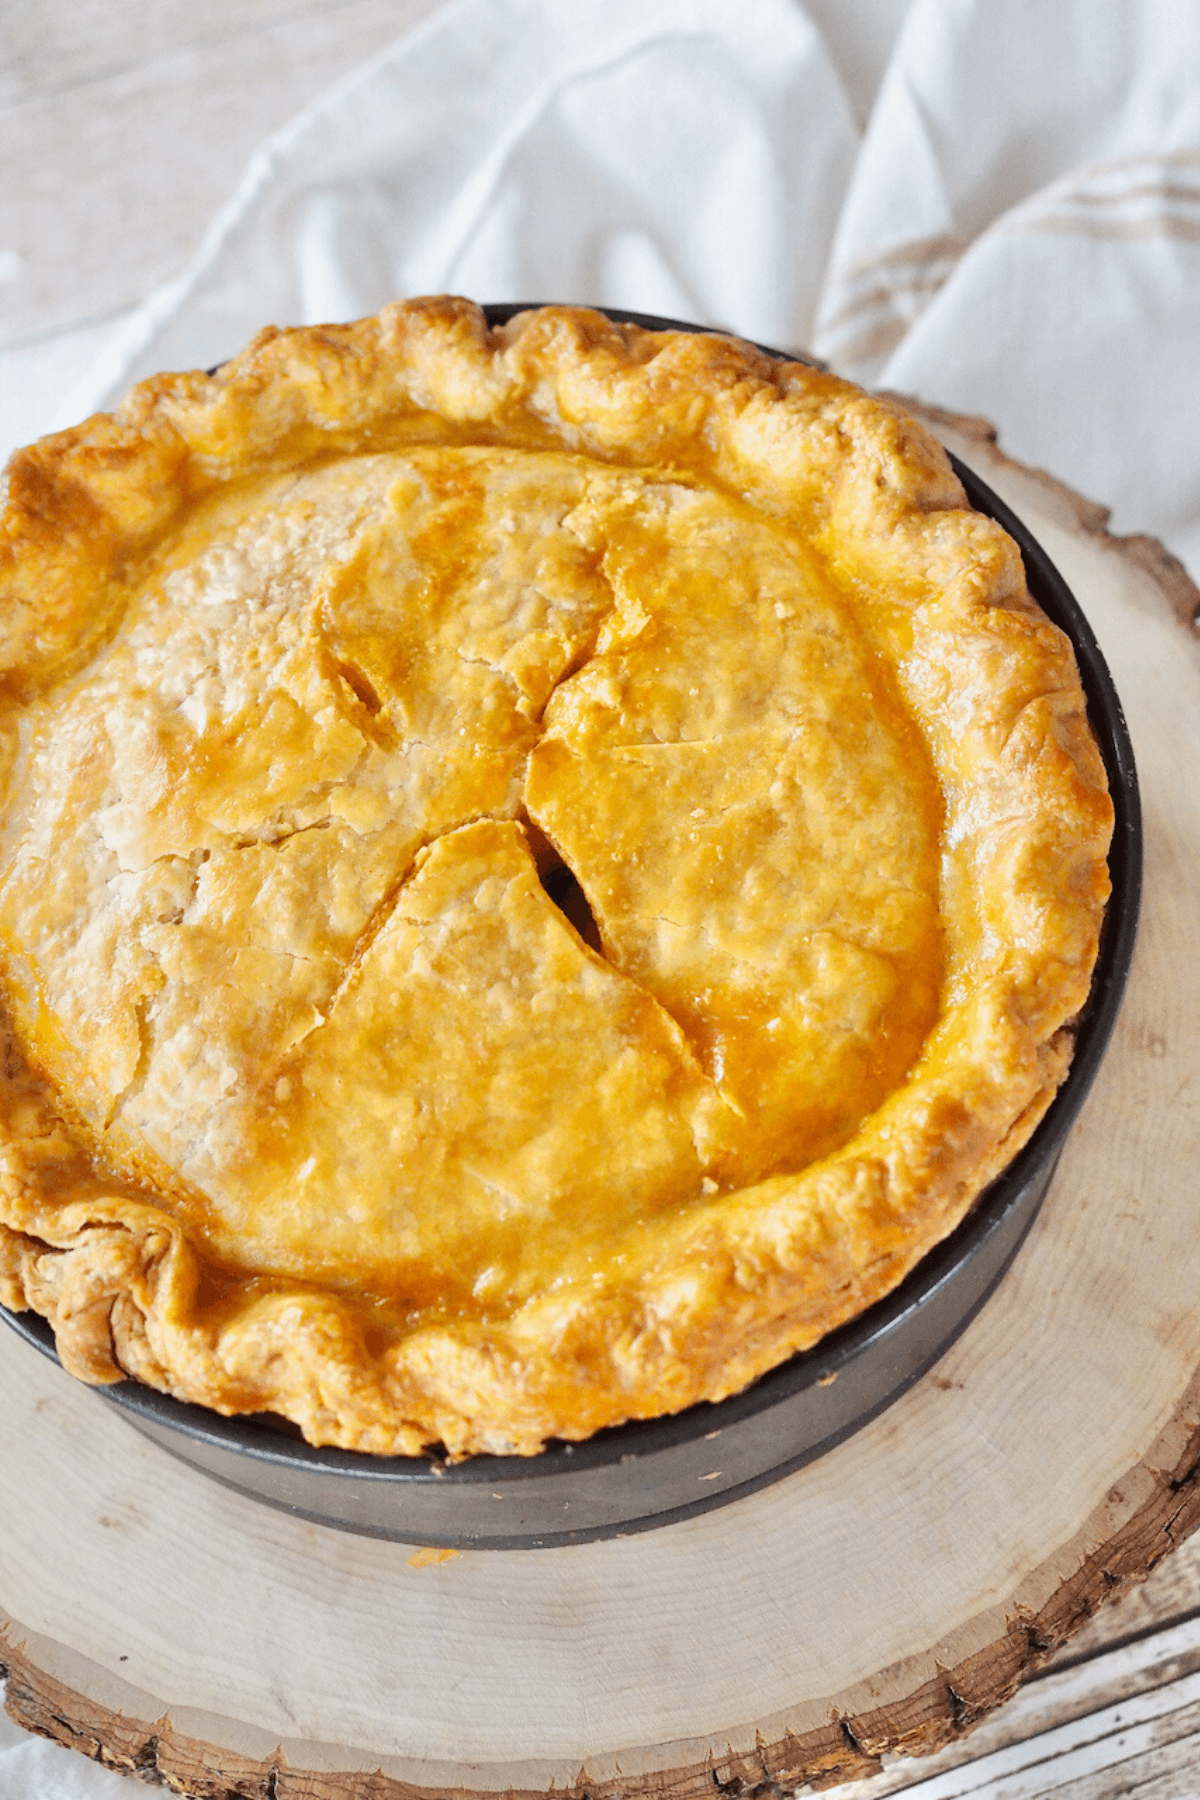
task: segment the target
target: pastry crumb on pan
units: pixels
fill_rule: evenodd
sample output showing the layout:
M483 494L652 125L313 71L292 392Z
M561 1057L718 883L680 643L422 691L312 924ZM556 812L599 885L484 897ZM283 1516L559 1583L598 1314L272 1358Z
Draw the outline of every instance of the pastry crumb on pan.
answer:
M137 385L120 408L17 454L0 541L0 733L7 792L0 847L0 1302L49 1317L66 1367L93 1383L132 1377L220 1412L276 1410L316 1442L381 1453L516 1453L727 1395L867 1307L952 1229L1029 1136L1065 1075L1106 908L1112 811L1070 644L1029 599L1016 546L968 504L942 450L913 419L836 378L718 335L646 331L586 310L548 306L490 330L476 305L444 297L398 304L354 325L266 332L215 374L165 375Z

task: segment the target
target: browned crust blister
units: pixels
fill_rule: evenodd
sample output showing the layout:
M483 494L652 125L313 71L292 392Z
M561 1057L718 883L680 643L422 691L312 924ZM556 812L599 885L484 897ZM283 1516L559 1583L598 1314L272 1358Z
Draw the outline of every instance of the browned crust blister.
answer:
M223 1412L272 1408L296 1420L311 1440L380 1452L536 1451L548 1434L570 1437L731 1393L885 1294L954 1225L1035 1128L1070 1062L1070 1023L1086 999L1105 902L1112 813L1070 646L1028 599L1017 549L994 523L969 511L944 453L914 420L829 375L771 359L732 339L615 326L594 312L550 307L493 331L465 300L402 303L356 325L265 333L215 375L167 375L138 385L117 412L37 444L14 458L0 550L0 655L11 722L30 699L64 689L115 627L135 572L209 495L247 478L310 468L332 457L438 443L552 450L713 488L803 543L847 602L920 735L940 784L944 969L938 1015L905 1079L841 1145L804 1168L698 1197L643 1232L611 1277L526 1296L507 1317L427 1317L403 1333L381 1333L353 1300L309 1282L274 1280L234 1310L206 1305L203 1257L152 1180L114 1182L79 1146L93 1103L61 1090L70 1047L35 1068L10 1044L0 1099L0 1298L51 1318L66 1366L92 1382L128 1374ZM10 944L5 981L20 1019L31 1017L30 970Z

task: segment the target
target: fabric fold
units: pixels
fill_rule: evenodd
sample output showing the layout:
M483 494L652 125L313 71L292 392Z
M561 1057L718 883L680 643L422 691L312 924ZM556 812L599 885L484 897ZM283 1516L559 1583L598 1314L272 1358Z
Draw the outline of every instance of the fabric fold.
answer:
M77 413L113 401L131 380L164 367L208 366L228 355L265 323L309 323L363 315L400 296L452 290L487 300L557 299L680 316L793 349L811 337L820 280L860 140L845 92L820 35L794 0L747 0L733 15L721 0L578 0L568 9L547 0L461 0L402 41L266 144L186 272L129 320L70 400Z

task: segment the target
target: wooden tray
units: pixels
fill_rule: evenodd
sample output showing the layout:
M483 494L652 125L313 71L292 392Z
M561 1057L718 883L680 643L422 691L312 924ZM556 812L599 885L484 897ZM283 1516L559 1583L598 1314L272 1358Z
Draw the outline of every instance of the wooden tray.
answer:
M198 1795L309 1800L407 1800L416 1793L712 1796L715 1787L770 1794L872 1773L885 1749L933 1750L997 1705L1104 1601L1147 1570L1200 1519L1200 1240L1191 1188L1200 1162L1200 907L1200 656L1192 628L1200 598L1181 568L1151 540L1108 538L1103 510L1000 455L982 423L927 413L947 442L1013 506L1064 572L1097 632L1125 702L1139 763L1147 833L1142 935L1116 1039L1032 1235L996 1296L936 1369L877 1421L805 1471L727 1509L646 1535L561 1550L433 1555L303 1524L224 1490L160 1452L10 1333L0 1334L0 1645L14 1718L106 1762Z

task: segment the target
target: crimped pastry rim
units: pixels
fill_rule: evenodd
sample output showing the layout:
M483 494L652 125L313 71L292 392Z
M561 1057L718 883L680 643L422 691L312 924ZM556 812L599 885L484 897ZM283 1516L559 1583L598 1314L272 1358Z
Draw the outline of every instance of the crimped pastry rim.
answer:
M796 1270L775 1271L776 1299L765 1304L760 1290L740 1306L740 1317L726 1309L707 1335L701 1365L683 1368L665 1340L676 1320L640 1348L633 1378L642 1385L630 1407L630 1361L623 1351L623 1380L588 1384L567 1416L546 1406L523 1373L520 1395L498 1393L491 1421L484 1422L478 1404L469 1416L437 1394L418 1423L408 1411L410 1382L399 1408L373 1400L364 1413L348 1422L324 1405L298 1404L296 1394L263 1389L255 1402L297 1417L313 1440L377 1450L411 1450L437 1436L456 1453L482 1450L529 1453L549 1434L576 1438L623 1417L649 1416L734 1392L795 1349L813 1342L891 1288L924 1252L951 1230L989 1179L1025 1142L1052 1098L1070 1057L1070 1024L1086 994L1106 895L1099 871L1107 836L1106 814L1095 787L1095 764L1089 765L1081 690L1076 711L1080 726L1072 762L1094 814L1084 852L1095 866L1093 884L1083 908L1091 948L1023 1044L1023 1086L1011 1087L1004 1103L989 1092L978 1098L965 1152L961 1145L940 1172L941 1184L923 1183L921 1217L897 1235L894 1197L870 1195L867 1212L883 1230L847 1258L844 1247L822 1245L823 1278L798 1295ZM436 387L438 372L429 373L430 344L470 357L491 356L493 365L515 345L529 394L559 379L558 413L564 417L562 381L567 378L564 432L587 441L596 421L570 417L570 377L584 386L598 364L635 380L647 348L644 334L615 332L592 316L555 309L488 337L478 311L461 302L434 301L389 309L379 320L333 330L263 335L250 350L223 368L216 377L164 377L135 389L112 428L99 421L56 439L14 471L17 540L21 538L22 502L45 476L46 464L73 477L72 461L99 442L101 453L112 448L144 450L149 435L160 475L165 461L180 460L178 421L200 400L201 434L206 424L210 435L181 458L204 481L234 454L221 436L221 400L231 393L237 401L267 391L266 375L281 356L295 356L301 380L292 382L287 428L313 438L320 405L305 406L294 390L313 387L312 372L350 345L353 354L378 353L371 340L388 331L406 332L416 346L419 379ZM132 1225L141 1235L140 1275L116 1293L91 1297L87 1307L65 1308L60 1296L51 1309L56 1315L66 1362L94 1378L126 1368L187 1398L224 1409L220 1379L211 1379L212 1354L199 1389L162 1351L189 1331L173 1303L187 1282L187 1250L176 1227L160 1209L138 1207ZM805 370L805 393L815 389L850 411L837 419L842 432L848 415L864 435L900 448L900 467L910 491L899 495L888 524L893 538L907 534L920 547L923 518L935 534L958 509L948 471L928 439L889 408L850 394L845 383ZM679 354L693 382L700 371L708 385L705 392L734 440L743 414L757 404L778 427L780 408L786 413L790 369L772 369L762 357L729 340L704 337ZM21 1299L47 1298L26 1272L38 1258L28 1241L54 1244L76 1263L76 1277L91 1296L87 1273L92 1235L112 1228L97 1221L97 1208L66 1205L18 1226L25 1243L13 1250L11 1214L0 1260ZM998 594L1012 605L1012 617L1025 615L1012 553L986 532L981 553L960 552L948 579L978 583L980 565L993 558L985 604L992 607ZM54 640L55 620L17 610L16 660L25 674L61 654ZM858 1137L831 1158L821 1175L830 1186L825 1207L846 1198L846 1182L879 1182L878 1145L873 1169L851 1159ZM753 444L745 460L752 485L757 481L769 504L778 503L780 479L754 457ZM812 1170L795 1177L774 1177L765 1203L786 1221L790 1197L780 1189L811 1181ZM661 406L652 413L644 407L638 450L662 451ZM25 505L25 555L40 526L43 491L38 488L35 506ZM346 408L329 420L327 391L321 391L321 431L340 433L346 428ZM479 1390L480 1374L495 1375L495 1358L481 1345L471 1366L473 1383ZM707 1263L715 1256L737 1254L719 1233L699 1246ZM929 1158L931 1140L925 1119L910 1136L918 1158ZM637 1315L645 1322L645 1296L623 1323L626 1346ZM117 1367L104 1368L105 1336L116 1351ZM522 1340L519 1346L527 1370L538 1358ZM914 1127L912 1107L891 1132ZM715 457L730 460L729 441L719 441ZM945 1122L933 1130L937 1146L945 1147ZM91 532L90 548L93 554L104 533ZM932 1092L922 1098L936 1110L939 1096ZM612 1318L599 1324L612 1340ZM585 1331L598 1322L579 1319L576 1325ZM238 1386L245 1391L246 1371L238 1369ZM361 410L363 397L357 390L350 398ZM119 1230L130 1231L129 1208ZM251 456L262 449L251 440ZM750 396L739 410L743 390ZM587 1354L595 1355L594 1335Z

